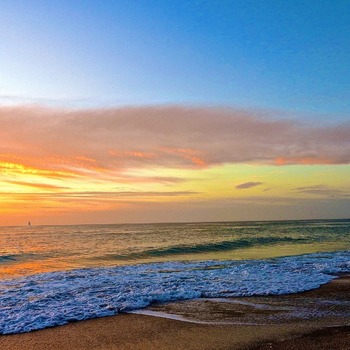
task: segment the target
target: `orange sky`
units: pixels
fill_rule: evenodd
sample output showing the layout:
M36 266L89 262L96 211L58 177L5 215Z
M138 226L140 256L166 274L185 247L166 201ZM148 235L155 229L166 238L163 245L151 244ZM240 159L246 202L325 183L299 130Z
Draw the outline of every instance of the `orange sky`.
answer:
M174 106L79 110L33 107L0 107L0 225L21 225L31 221L35 224L103 223L136 222L247 220L347 217L350 209L350 125L311 125L295 120L280 119L277 113L238 111L227 109L178 107Z

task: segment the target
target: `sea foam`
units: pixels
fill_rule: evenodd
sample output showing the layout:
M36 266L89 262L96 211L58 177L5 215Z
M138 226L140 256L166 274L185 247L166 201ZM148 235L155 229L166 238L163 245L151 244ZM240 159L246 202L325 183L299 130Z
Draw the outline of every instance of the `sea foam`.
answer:
M260 295L273 295L295 293L316 288L334 278L335 273L350 272L350 251L331 253L319 253L263 260L178 262L169 262L123 266L108 268L85 269L38 274L10 280L0 281L0 334L20 333L65 324L72 321L87 319L117 314L143 308L153 303L199 298L215 298Z

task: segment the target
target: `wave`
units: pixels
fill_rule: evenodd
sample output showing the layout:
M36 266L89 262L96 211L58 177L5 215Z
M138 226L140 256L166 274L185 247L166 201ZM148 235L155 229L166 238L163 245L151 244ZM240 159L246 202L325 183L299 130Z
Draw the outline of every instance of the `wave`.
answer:
M18 260L18 258L22 255L18 254L10 254L8 255L0 255L0 264L3 263L12 262Z
M199 298L215 298L260 295L274 295L295 293L316 288L334 278L335 273L350 272L350 251L330 253L319 253L262 260L232 261L170 262L121 266L110 268L98 268L46 273L0 282L0 334L20 333L64 324L68 322L117 314L143 308L153 303Z
M284 243L305 243L309 240L302 238L280 237L256 237L256 238L225 241L210 243L191 245L178 245L169 247L152 249L124 254L109 254L101 258L108 260L110 259L115 260L132 260L146 258L170 256L178 255L195 254L215 252L236 250L258 246L263 246Z
M34 257L38 258L39 256L39 255L31 253L26 253L22 254L14 254L0 255L0 264L6 264L24 260L31 259Z

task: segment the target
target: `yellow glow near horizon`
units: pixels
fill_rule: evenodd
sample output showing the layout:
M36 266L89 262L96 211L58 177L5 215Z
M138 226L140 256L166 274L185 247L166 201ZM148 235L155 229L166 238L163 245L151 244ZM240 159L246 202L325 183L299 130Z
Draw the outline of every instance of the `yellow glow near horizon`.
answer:
M181 203L197 201L211 201L227 199L250 199L254 204L254 199L275 198L279 200L291 198L319 198L331 196L331 191L349 193L348 179L350 175L350 169L348 165L334 167L330 165L307 166L301 165L286 166L234 164L229 164L204 168L196 168L178 169L170 168L130 169L124 172L105 171L102 177L99 171L90 171L89 176L80 176L81 170L76 174L59 169L54 171L34 168L12 163L1 163L2 170L0 184L0 208L2 217L11 215L15 217L41 217L44 222L47 215L67 213L113 211L137 206L139 211L150 203Z
M300 217L315 216L345 216L349 207L350 171L347 152L343 150L347 139L344 130L337 127L326 129L290 121L259 118L253 114L217 109L173 107L127 108L122 109L71 111L61 110L49 110L39 107L0 110L1 121L0 138L7 141L0 151L0 224L16 224L34 220L39 223L112 222L206 220L228 220ZM304 211L305 207L314 207L318 203L318 209ZM326 142L318 145L319 138L324 138Z

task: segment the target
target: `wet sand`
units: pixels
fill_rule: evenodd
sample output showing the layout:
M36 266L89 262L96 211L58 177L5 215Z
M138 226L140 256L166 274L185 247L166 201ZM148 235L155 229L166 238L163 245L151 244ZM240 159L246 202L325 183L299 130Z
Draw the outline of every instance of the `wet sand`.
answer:
M0 350L45 350L98 349L105 350L116 349L120 350L129 349L179 349L198 350L243 349L247 350L284 349L330 349L341 350L350 349L350 276L343 276L313 291L286 296L241 298L234 298L232 303L213 303L209 301L189 301L182 309L190 310L193 306L202 308L197 316L191 313L193 322L187 322L171 319L135 314L126 314L78 322L66 325L23 334L0 336ZM184 316L183 312L178 311L180 303L171 303L164 305L157 305L149 309L155 311L170 312L176 315ZM298 309L298 305L302 305L300 315L293 311ZM227 324L218 324L218 317L223 319ZM249 319L250 325L238 324ZM204 319L198 318L204 314Z
M267 350L271 349L278 350L299 350L303 349L312 350L350 350L350 327L346 326L344 327L332 327L315 331L308 334L300 335L290 339L275 341L277 342L265 342L255 346L248 349L250 350Z

